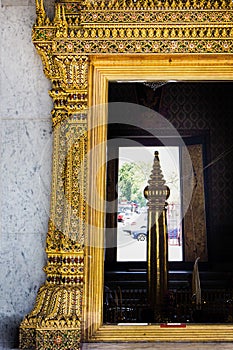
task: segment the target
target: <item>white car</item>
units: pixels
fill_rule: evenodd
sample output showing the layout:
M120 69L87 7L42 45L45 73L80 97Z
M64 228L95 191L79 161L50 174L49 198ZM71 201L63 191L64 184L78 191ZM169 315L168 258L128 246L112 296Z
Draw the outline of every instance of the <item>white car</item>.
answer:
M133 213L133 214L129 220L127 222L125 219L125 225L123 231L131 233L133 231L141 230L142 229L146 229L147 227L147 213L140 213L142 214Z
M124 215L124 222L127 223L132 219L133 215L135 215L135 213L131 212L125 212Z

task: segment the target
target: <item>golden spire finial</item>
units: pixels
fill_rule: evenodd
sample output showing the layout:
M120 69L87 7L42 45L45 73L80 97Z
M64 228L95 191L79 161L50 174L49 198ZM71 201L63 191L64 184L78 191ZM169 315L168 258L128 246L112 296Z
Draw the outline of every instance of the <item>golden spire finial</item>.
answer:
M62 6L58 5L57 10L57 17L60 22L61 19L61 7Z
M60 4L56 4L55 11L55 16L54 20L55 24L57 22L59 23L61 20L61 6Z
M62 17L63 23L64 23L68 22L66 21L65 8L66 7L62 6Z
M46 13L44 8L44 4L43 0L35 0L36 7L37 21L37 25L44 25L45 23L46 17L47 19Z
M39 0L35 0L36 8L36 13L38 13L40 6Z

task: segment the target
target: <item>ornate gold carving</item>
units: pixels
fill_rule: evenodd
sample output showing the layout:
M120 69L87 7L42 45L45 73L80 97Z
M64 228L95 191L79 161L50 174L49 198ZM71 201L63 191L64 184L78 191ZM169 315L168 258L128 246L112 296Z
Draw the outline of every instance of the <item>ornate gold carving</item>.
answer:
M53 162L53 172L51 202L50 218L46 246L46 250L48 257L47 265L44 270L47 276L46 282L41 288L38 294L35 307L30 314L26 316L20 327L20 348L26 348L33 347L37 349L53 348L66 349L71 346L78 350L81 337L81 333L84 256L84 243L86 231L86 189L87 163L86 159L87 147L87 118L88 96L88 74L89 60L87 55L64 55L56 53L56 40L68 37L68 24L65 14L65 7L57 3L55 17L51 25L44 11L43 1L36 0L37 19L35 28L41 28L33 31L33 40L39 40L35 45L42 59L45 74L52 82L52 88L50 94L54 102L52 113L54 143ZM72 42L67 50L72 53Z
M50 217L46 249L48 256L48 263L45 269L47 280L39 291L35 308L23 321L20 328L20 348L53 349L79 348L81 338L83 283L85 263L87 227L87 109L90 104L88 78L90 71L90 59L93 55L142 54L150 54L159 56L159 54L216 53L221 54L233 52L233 4L231 0L203 0L199 1L193 0L96 0L57 1L54 20L50 21L44 9L43 0L36 0L36 10L37 18L32 33L32 40L42 59L45 74L52 82L51 96L54 102L52 113L52 120L54 128L53 171ZM93 253L93 261L101 262L101 254ZM100 87L106 83L102 77L100 81L94 81ZM97 314L101 308L99 303L93 311ZM98 325L101 316L96 316ZM91 274L95 272L92 265Z
M35 306L30 315L26 316L21 325L20 330L20 347L23 349L33 348L40 349L57 349L58 341L58 335L59 337L59 349L68 349L68 344L72 344L76 348L78 348L81 335L81 328L80 323L81 321L82 289L76 286L69 286L45 284L39 290Z
M61 286L45 285L40 288L37 297L36 304L29 317L26 317L23 322L24 326L31 326L35 325L39 328L41 327L52 326L59 329L60 324L67 328L76 327L80 325L79 319L81 315L81 301L82 295L81 290L75 286Z
M233 8L232 1L188 1L184 2L178 1L122 1L73 1L69 2L61 1L56 7L56 15L52 24L47 24L43 11L39 11L40 21L45 26L35 26L33 33L34 42L45 41L52 41L53 51L62 54L74 53L79 55L84 54L108 53L115 54L120 52L129 53L185 53L189 52L202 53L212 53L233 52L232 41L232 34Z

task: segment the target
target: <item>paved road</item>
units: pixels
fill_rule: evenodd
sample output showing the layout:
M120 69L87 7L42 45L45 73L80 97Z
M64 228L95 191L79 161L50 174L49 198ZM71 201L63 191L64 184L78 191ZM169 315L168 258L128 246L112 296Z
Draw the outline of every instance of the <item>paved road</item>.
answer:
M146 252L147 242L145 241L138 241L135 239L133 239L129 233L122 231L124 230L124 226L122 223L118 223L118 241L117 239L118 245L117 249L118 255L118 261L146 261ZM169 246L169 261L178 261L182 259L182 247L175 245L171 245L173 246Z

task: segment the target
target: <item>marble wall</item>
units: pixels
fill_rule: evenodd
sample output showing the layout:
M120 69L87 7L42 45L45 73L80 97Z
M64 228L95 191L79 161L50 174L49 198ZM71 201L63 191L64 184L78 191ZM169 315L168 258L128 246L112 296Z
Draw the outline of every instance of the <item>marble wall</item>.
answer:
M1 207L0 224L0 350L18 348L18 328L25 314L30 312L34 304L38 289L45 280L45 275L42 270L46 260L46 255L44 251L49 211L49 206L51 171L52 132L50 114L52 107L52 101L48 94L50 83L44 76L41 60L34 47L31 40L31 32L32 26L35 21L35 9L34 0L0 0L0 34L1 38L0 67L0 170L0 203ZM53 16L53 1L45 1L45 5L50 17Z

